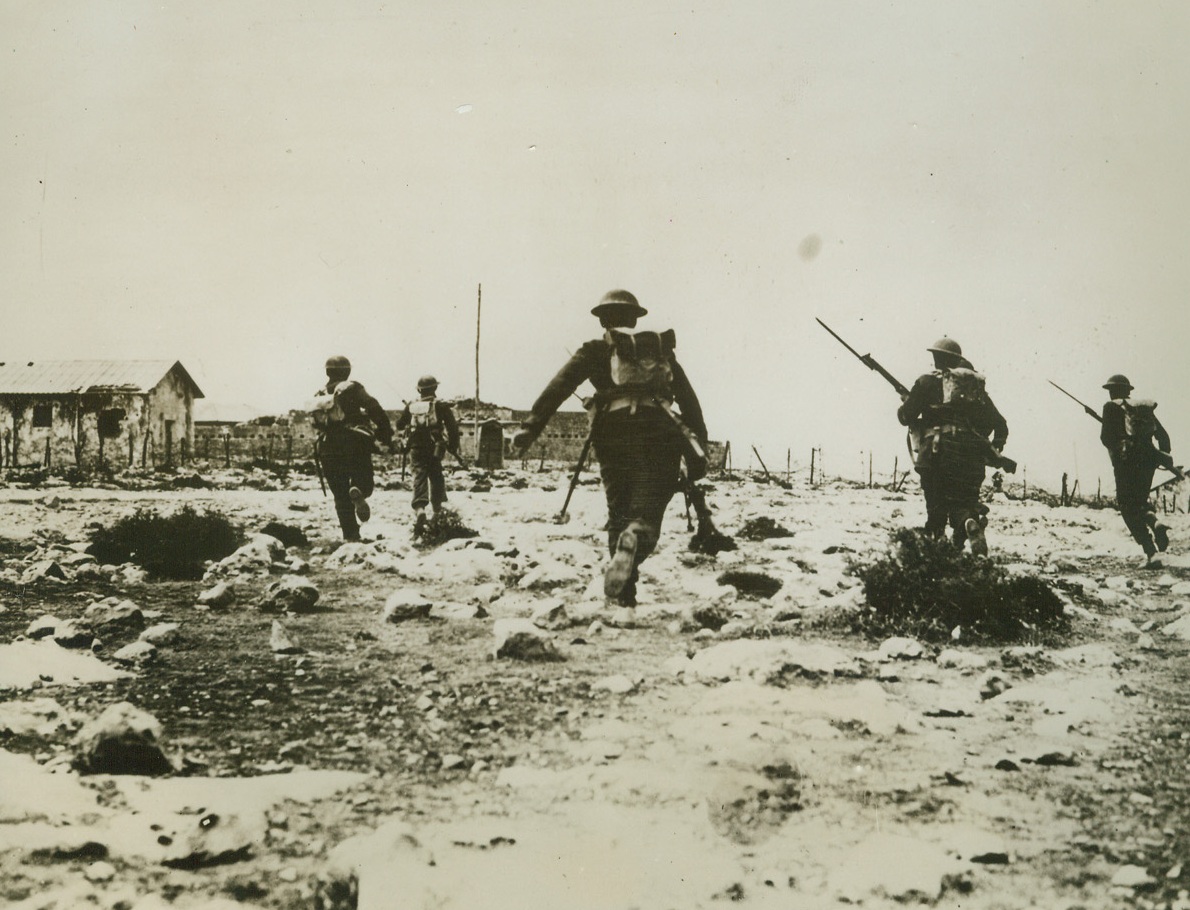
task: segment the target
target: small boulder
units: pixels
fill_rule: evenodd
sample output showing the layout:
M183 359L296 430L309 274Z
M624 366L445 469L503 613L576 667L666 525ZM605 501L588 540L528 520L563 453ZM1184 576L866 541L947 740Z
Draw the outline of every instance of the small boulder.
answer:
M563 659L551 637L527 619L500 619L494 625L493 631L496 641L493 652L496 659L509 659L525 661L555 661Z
M198 604L214 608L220 608L229 606L235 602L235 595L233 587L226 582L218 582L211 588L199 594L197 598Z
M304 649L300 647L285 628L281 622L274 620L271 627L270 640L270 649L277 654L296 654L303 653Z
M319 589L309 580L299 576L287 575L278 580L270 583L264 589L258 608L265 613L303 613L312 612L320 597Z
M75 766L82 774L104 774L160 775L174 770L160 747L161 725L153 716L125 701L109 706L102 714L85 724L75 739Z
M420 593L411 589L398 589L388 596L382 614L382 619L387 622L396 623L414 619L419 619L428 617L433 606L432 602Z
M140 665L155 659L158 649L154 644L143 640L137 640L117 650L111 657L119 663Z

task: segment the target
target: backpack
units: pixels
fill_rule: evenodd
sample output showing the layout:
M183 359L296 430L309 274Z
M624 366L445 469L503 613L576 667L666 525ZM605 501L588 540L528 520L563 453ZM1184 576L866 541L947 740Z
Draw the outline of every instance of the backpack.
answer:
M618 389L643 393L667 401L673 401L672 385L673 381L672 357L675 344L675 334L671 329L661 333L649 331L632 332L614 328L608 330L605 336L611 347L610 368L612 382Z
M322 388L314 397L310 406L312 422L319 431L324 433L331 428L342 426L346 418L346 414L339 400L339 395L357 384L351 380L344 380L337 385L332 392Z
M445 453L446 442L444 429L438 414L436 398L423 398L410 402L407 406L411 418L405 433L405 449L415 446L428 449L432 447L435 457L442 457Z
M1155 451L1156 447L1153 443L1157 422L1154 411L1157 405L1156 401L1141 399L1132 401L1124 399L1119 402L1124 414L1124 434L1120 443L1120 450L1122 457L1129 458L1135 453L1148 450Z
M985 404L987 400L984 375L970 369L958 367L941 371L943 405L949 406L958 415L966 416L974 412Z

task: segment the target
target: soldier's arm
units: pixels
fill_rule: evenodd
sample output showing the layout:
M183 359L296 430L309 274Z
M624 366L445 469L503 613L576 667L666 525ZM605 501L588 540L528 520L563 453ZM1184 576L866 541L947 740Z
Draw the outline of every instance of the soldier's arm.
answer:
M680 410L683 423L692 431L705 446L709 437L700 403L683 369L675 359L672 363L673 371L673 387L675 402Z
M916 380L908 396L897 410L897 416L900 423L904 426L908 426L921 417L924 410L928 403L928 397L927 376L922 376Z
M460 440L458 423L452 407L444 402L436 402L439 409L439 418L443 425L447 439L447 450L453 453L458 452Z
M1154 435L1158 448L1162 451L1167 453L1171 451L1171 442L1168 433L1158 419L1154 416Z
M989 396L987 400L987 425L992 433L991 445L999 452L1004 448L1009 434L1007 422Z
M1124 416L1122 408L1113 401L1107 401L1103 407L1100 439L1102 443L1109 451L1114 452L1123 434L1124 426Z
M524 445L530 444L542 431L550 418L567 398L585 381L592 375L593 365L600 356L606 356L603 341L591 341L584 344L567 362L549 383L531 407L530 415L522 422L518 438L524 439L526 432L530 438Z
M387 414L376 399L364 391L361 385L360 390L363 399L362 404L365 413L376 427L377 438L386 445L391 443L393 438L393 429Z

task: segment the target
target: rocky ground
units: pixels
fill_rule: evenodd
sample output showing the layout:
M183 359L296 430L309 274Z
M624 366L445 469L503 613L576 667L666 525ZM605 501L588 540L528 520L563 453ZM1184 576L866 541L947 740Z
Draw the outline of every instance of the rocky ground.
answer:
M392 477L373 498L372 543L337 545L330 506L307 477L286 484L262 475L222 477L224 489L3 488L0 501L0 901L19 908L305 907L694 908L730 902L783 908L920 903L967 908L1190 907L1190 694L1190 527L1176 514L1166 568L1144 570L1116 512L995 499L989 536L995 560L1046 579L1063 595L1072 626L1064 636L989 649L957 639L944 649L907 639L863 640L839 622L864 601L853 566L887 552L891 529L923 520L918 497L836 483L808 489L739 479L714 483L715 522L740 545L713 558L690 553L680 497L669 514L662 547L646 565L636 623L618 627L599 601L604 511L598 485L580 486L567 524L553 521L567 482L561 471L454 474L452 501L477 536L422 550L411 545L408 495ZM135 564L98 566L84 552L91 531L139 508L185 504L222 511L251 534L246 546L195 582L153 582ZM303 532L309 543L285 549L276 538L254 534L271 521ZM746 541L738 533L758 518L781 524L791 536ZM760 588L720 583L732 569Z

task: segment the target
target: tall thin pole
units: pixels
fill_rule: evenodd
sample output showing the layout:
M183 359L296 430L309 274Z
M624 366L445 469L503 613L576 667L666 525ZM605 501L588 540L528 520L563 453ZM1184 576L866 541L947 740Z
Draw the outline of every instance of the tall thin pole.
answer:
M477 286L477 310L476 333L475 364L475 388L474 411L474 436L475 448L474 455L478 460L479 454L479 417L480 395L480 376L479 372L480 356L480 335L482 291L482 286L480 282Z

